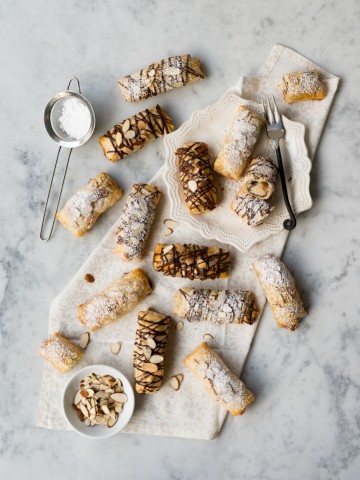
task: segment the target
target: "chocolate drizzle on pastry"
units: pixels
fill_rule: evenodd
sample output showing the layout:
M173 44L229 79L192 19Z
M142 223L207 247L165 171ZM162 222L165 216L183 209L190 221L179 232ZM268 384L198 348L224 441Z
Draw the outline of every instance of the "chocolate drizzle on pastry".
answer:
M213 172L211 167L207 144L202 142L185 143L182 147L177 149L176 154L179 162L180 178L182 185L185 199L187 206L191 213L195 214L199 214L204 212L213 210L216 206L216 189L214 181Z
M123 158L127 155L131 154L144 147L144 145L170 132L174 129L174 124L170 117L163 111L159 105L138 113L119 124L116 125L104 135L99 140L106 157L113 162Z
M229 252L224 251L218 247L213 247L201 246L193 244L157 244L154 251L153 266L155 270L161 272L166 276L187 278L191 280L197 279L201 280L227 277L228 271L230 264Z
M137 73L120 78L118 82L121 94L126 101L131 102L147 99L168 91L203 79L204 77L200 67L200 60L191 58L191 55L183 55L181 56L173 56L151 64Z
M145 184L134 184L132 190L127 199L123 209L117 233L117 247L115 251L119 255L126 261L139 261L143 258L146 241L150 232L151 227L155 217L156 208L161 197L161 193L156 186Z
M269 216L273 208L267 200L261 199L249 194L243 194L241 190L236 195L231 205L231 208L241 220L245 223L250 226L257 226L262 224L265 219Z
M165 352L167 343L169 328L172 320L170 316L166 316L151 309L146 310L138 313L138 324L137 328L134 352L134 362L135 388L138 393L145 394L150 394L155 393L160 389L164 375Z
M242 185L247 193L251 194L257 198L268 199L274 191L278 175L278 168L272 161L270 158L262 157L260 156L252 160L242 180Z
M244 323L253 324L256 319L258 314L258 310L253 293L249 291L233 290L197 290L190 288L179 289L178 294L173 298L175 303L174 314L186 319L190 322L197 322L208 321L215 324L239 324Z

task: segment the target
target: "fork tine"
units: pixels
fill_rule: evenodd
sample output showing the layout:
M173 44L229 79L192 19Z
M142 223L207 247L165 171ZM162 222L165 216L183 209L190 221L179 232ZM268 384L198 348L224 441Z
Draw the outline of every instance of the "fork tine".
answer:
M271 96L273 104L273 109L275 120L277 123L281 123L281 119L279 111L277 107L277 105L274 97L273 95Z
M261 97L261 101L263 109L263 112L266 123L269 123L268 118L268 117L264 101L263 97Z
M267 113L268 121L270 124L274 123L274 118L272 110L270 106L269 97L267 99L267 103L266 105L267 109Z

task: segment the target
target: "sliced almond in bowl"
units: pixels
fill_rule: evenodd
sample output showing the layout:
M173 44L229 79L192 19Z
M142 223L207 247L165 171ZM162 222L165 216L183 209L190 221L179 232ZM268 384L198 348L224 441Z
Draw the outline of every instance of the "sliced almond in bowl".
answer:
M116 393L112 394L111 397L109 397L117 403L126 403L128 399L127 395L123 393Z

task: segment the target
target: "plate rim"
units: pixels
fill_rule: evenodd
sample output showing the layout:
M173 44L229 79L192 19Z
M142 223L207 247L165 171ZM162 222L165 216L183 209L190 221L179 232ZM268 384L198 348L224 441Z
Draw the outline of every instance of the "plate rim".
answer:
M175 220L184 222L192 228L198 230L205 239L218 241L232 246L243 252L249 250L252 246L274 234L284 230L282 223L288 216L285 212L279 215L280 220L275 224L271 222L271 216L259 228L263 227L263 234L259 236L259 230L255 228L245 241L243 237L226 232L221 226L210 227L209 222L187 212L182 211L182 201L178 177L178 170L175 166L176 159L175 154L175 140L179 139L193 129L199 128L201 121L225 109L232 101L236 104L243 104L252 108L260 114L263 108L259 103L243 98L237 89L230 89L216 102L196 111L175 131L165 137L164 141L166 153L164 178L170 201L170 216ZM297 202L295 213L297 215L311 208L313 203L310 193L310 173L312 165L305 142L305 126L300 122L292 121L283 115L283 119L286 129L299 130L300 144L295 145L297 150L303 159L306 166L301 177L303 198Z

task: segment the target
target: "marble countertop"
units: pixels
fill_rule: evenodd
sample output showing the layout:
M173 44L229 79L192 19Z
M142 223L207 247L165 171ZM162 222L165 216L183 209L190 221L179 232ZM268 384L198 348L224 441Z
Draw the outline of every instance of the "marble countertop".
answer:
M26 478L49 479L116 477L183 480L188 479L358 479L360 468L360 393L359 262L359 215L358 186L360 182L359 133L360 114L359 85L360 4L357 0L342 2L304 1L192 1L130 0L45 1L5 0L0 4L1 104L0 128L2 152L0 296L0 359L2 412L0 430L0 473L10 479ZM105 162L95 139L106 127L139 110L138 105L125 104L119 97L116 81L121 74L130 73L149 62L172 54L190 52L202 59L207 75L206 81L162 96L161 103L180 125L193 111L214 101L242 75L256 74L275 42L288 45L343 79L315 157L310 179L314 208L300 216L297 229L290 236L284 256L296 273L309 316L294 334L278 329L267 307L242 375L258 400L240 421L228 417L218 440L204 441L123 434L102 442L87 441L71 432L51 431L34 426L44 361L34 353L48 332L48 311L51 301L73 275L116 219L116 212L109 211L90 234L78 241L57 225L53 238L47 245L38 240L41 217L56 150L43 125L43 109L50 96L66 87L68 78L75 74L81 79L83 92L92 101L98 118L94 137L83 147L73 152L64 198L103 168L124 187L136 181L148 181L164 161L163 143L150 144L143 152L112 166ZM145 108L154 102L142 102Z

